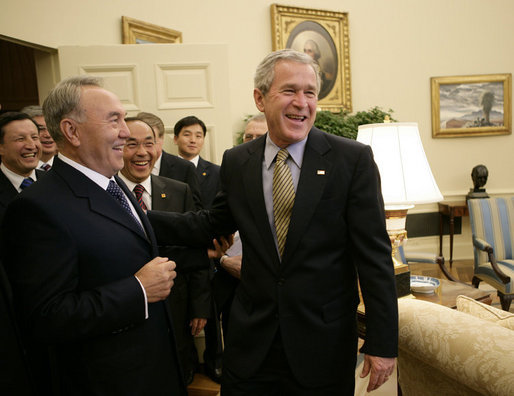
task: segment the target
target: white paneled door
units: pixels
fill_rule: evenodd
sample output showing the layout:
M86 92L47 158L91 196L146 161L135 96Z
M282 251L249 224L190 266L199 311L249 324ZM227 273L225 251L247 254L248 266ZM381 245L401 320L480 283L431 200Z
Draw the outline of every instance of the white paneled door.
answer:
M222 44L151 44L137 45L90 46L71 46L59 47L58 51L60 75L61 79L77 74L91 74L104 78L106 88L116 93L131 117L142 111L152 112L162 118L166 127L165 150L176 153L176 148L172 141L172 128L180 118L190 115L195 115L204 121L208 129L205 143L201 156L215 163L220 163L224 150L232 146L232 134L230 130L228 64L228 55L227 46Z

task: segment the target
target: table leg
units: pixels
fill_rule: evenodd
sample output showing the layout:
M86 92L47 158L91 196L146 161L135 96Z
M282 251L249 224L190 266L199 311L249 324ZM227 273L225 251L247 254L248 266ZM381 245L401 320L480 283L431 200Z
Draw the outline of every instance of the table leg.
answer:
M439 256L442 256L443 246L443 214L441 213L439 213Z
M452 207L450 210L450 225L449 223L450 231L450 258L449 262L450 264L450 268L452 268L453 256L453 249L454 229L454 212Z

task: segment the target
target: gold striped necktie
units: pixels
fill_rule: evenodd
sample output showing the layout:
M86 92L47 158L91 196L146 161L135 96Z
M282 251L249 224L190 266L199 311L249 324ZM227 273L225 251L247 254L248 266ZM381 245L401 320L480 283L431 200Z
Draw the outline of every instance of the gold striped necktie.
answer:
M285 161L289 156L287 149L281 149L277 154L273 177L273 208L275 228L280 256L282 257L286 240L292 209L294 204L295 194L291 173L289 168Z

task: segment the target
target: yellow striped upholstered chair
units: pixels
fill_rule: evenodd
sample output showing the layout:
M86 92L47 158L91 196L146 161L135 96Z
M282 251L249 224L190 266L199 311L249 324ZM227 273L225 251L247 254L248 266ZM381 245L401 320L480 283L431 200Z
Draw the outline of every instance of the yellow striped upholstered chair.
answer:
M514 197L506 198L471 199L468 203L474 250L474 276L472 282L476 288L482 280L497 289L502 309L508 311L514 294L513 286L514 268Z

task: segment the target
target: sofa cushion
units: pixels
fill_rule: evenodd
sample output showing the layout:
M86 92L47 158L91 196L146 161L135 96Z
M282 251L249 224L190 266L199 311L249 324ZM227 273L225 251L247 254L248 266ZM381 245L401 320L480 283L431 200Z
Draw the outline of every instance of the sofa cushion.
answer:
M474 316L486 320L493 322L503 327L514 330L514 314L506 311L495 308L489 305L484 304L464 295L457 296L457 310Z
M405 394L438 396L445 395L475 395L480 394L508 396L514 395L514 340L513 331L486 320L433 303L414 299L399 298L398 302L399 314L399 352L398 365L400 385ZM448 388L453 383L454 389Z

